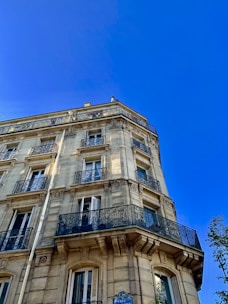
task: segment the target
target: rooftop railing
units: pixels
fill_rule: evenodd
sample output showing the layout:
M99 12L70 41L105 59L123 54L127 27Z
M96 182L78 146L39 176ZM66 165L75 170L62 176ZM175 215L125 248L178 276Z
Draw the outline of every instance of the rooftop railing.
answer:
M23 180L17 181L13 190L13 194L21 193L26 192L34 191L43 190L47 189L48 183L48 178L46 175L45 177L33 178L27 180Z
M1 232L0 233L0 252L5 251L11 250L26 249L28 248L29 239L32 231L32 228L29 228L25 229L17 229Z
M0 127L0 134L8 134L17 132L30 130L39 128L50 127L68 123L79 121L89 120L94 119L108 117L116 115L122 115L141 126L151 131L156 134L157 133L155 127L151 125L145 120L139 116L136 115L120 106L115 107L106 107L99 109L101 110L96 110L74 111L73 110L71 114L44 119L37 119L33 121L18 123L10 125Z
M196 231L174 221L169 220L157 214L156 215L156 220L149 222L145 219L144 209L135 205L125 205L116 207L94 210L86 212L82 212L59 215L56 236L70 235L77 233L96 231L100 231L110 229L116 229L116 228L136 226L163 237L172 241L174 241L186 246L201 250L201 248Z

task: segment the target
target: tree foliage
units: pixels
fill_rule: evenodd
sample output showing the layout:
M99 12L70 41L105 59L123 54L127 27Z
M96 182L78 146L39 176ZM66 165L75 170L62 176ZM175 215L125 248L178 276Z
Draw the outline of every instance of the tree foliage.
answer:
M210 243L210 247L214 248L213 249L213 255L219 267L222 271L222 275L218 278L223 280L225 284L228 284L228 227L226 226L225 226L223 218L220 215L219 217L213 218L209 226L208 240ZM225 291L219 291L215 293L219 296L220 302L218 303L223 304L228 303L228 291L224 290Z

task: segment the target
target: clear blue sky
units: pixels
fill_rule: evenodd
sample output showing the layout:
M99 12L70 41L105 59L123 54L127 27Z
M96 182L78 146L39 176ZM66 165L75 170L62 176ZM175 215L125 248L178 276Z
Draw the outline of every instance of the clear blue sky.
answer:
M206 241L209 221L213 217L223 213L226 223L228 218L227 201L227 174L228 170L227 155L228 140L227 134L228 124L227 120L228 38L228 2L220 0L163 0L157 1L145 0L12 0L0 2L0 120L83 106L84 101L90 101L94 104L108 102L112 95L149 118L150 123L156 126L159 134L163 166L170 195L176 203L178 221L197 230L205 253L205 263L202 290L199 294L202 303L209 304L215 303L214 291L224 288L222 282L217 279L220 273Z

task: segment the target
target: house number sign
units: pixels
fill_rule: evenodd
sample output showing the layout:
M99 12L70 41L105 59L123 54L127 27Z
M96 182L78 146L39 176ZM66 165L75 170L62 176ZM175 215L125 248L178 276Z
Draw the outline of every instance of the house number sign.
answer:
M133 300L132 296L131 296L127 293L123 291L122 291L117 294L119 295L116 295L113 299L113 304L133 304Z

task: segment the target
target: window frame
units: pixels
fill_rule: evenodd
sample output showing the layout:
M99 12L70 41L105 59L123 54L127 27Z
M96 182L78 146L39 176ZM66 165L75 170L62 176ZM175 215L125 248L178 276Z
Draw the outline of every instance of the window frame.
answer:
M78 273L85 273L84 282L88 282L88 274L90 271L92 272L90 292L90 299L91 303L92 301L96 302L97 301L98 293L98 268L94 267L83 267L85 268L81 268L74 270L70 269L69 274L69 276L67 290L66 304L70 304L74 303L73 300L73 293L75 285L75 274ZM83 296L82 303L87 303L87 299L85 299L88 289L88 284L86 288L87 289L83 289Z
M12 276L0 276L0 301L4 300L3 301L2 304L5 304L7 299L10 287L12 280ZM8 284L3 300L2 297L2 291L3 293L5 283L9 283ZM2 287L1 284L4 283L4 284Z
M14 247L8 250L17 250L16 246L18 245L21 240L22 237L22 242L24 237L26 237L26 232L27 230L30 226L31 220L33 213L34 208L31 209L26 211L14 210L14 212L9 225L7 231L5 238L1 247L1 251L5 251L9 240L15 238L15 244L12 246ZM13 229L17 219L19 215L23 214L24 216L19 229L18 230L17 234L14 235L14 232L12 236L12 232L16 230L17 229ZM23 233L24 231L24 235Z

